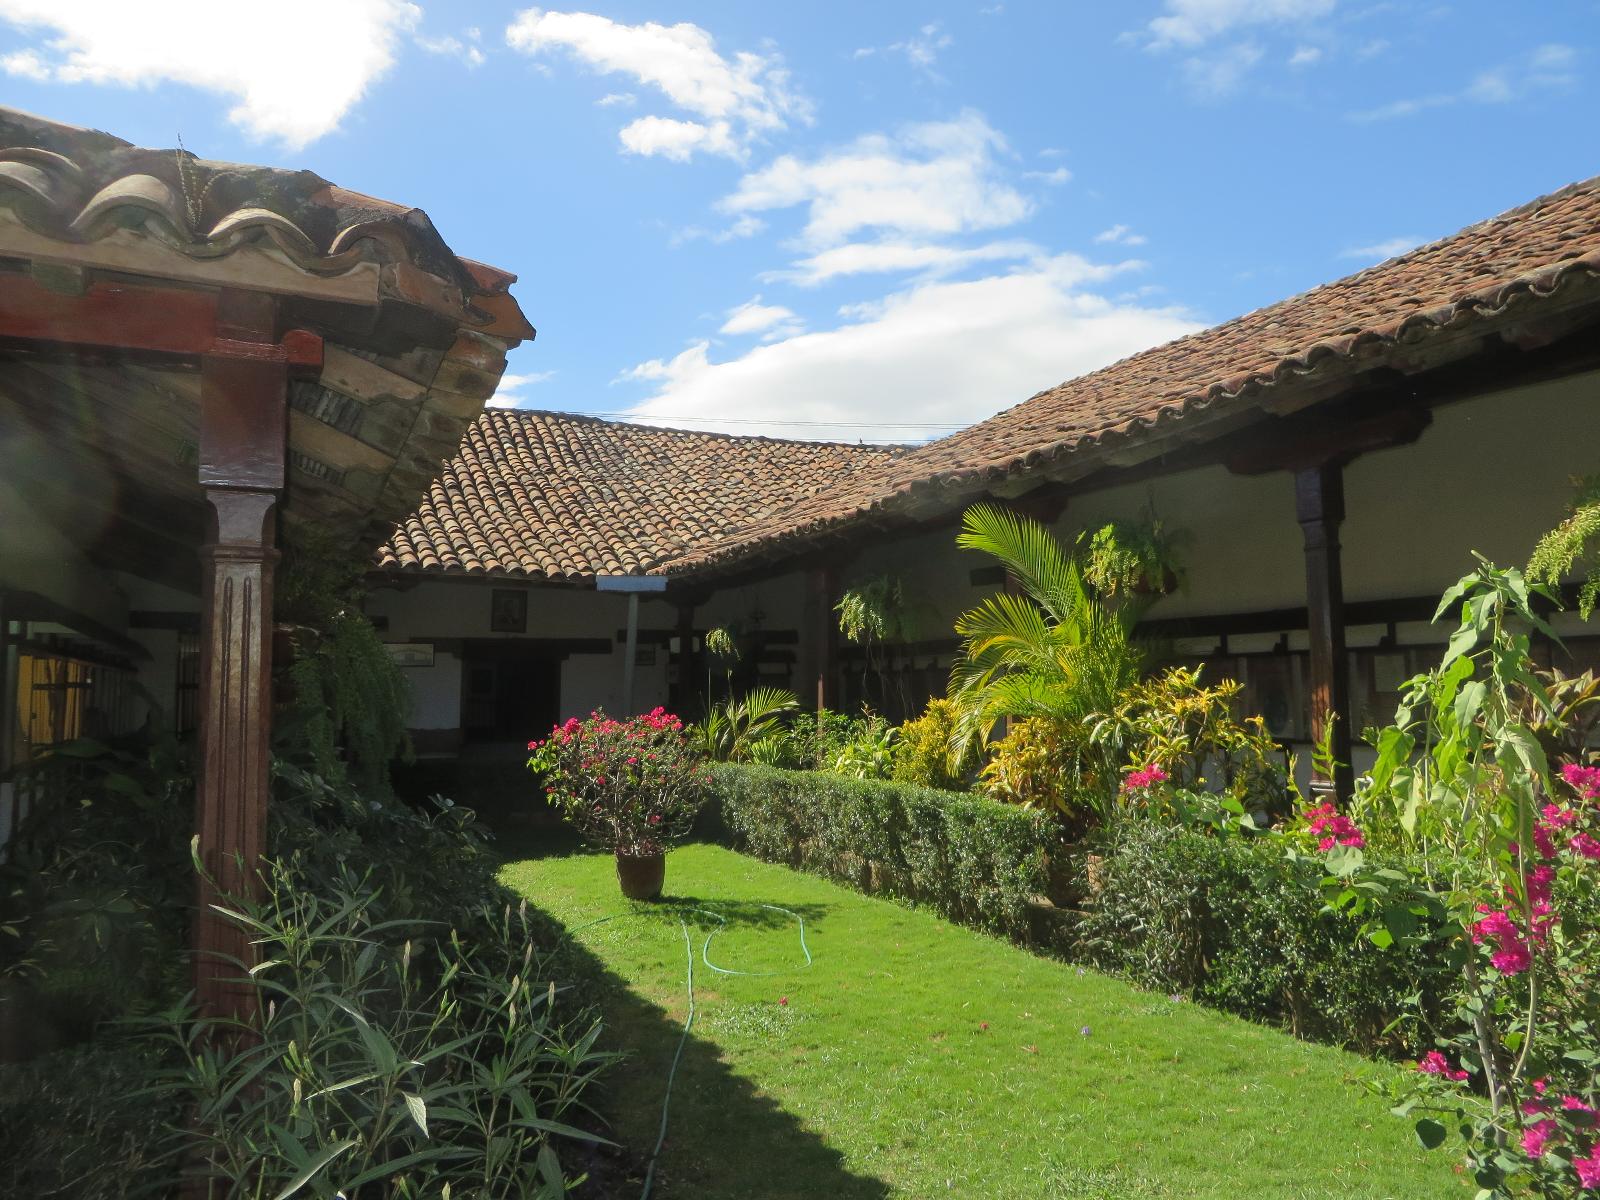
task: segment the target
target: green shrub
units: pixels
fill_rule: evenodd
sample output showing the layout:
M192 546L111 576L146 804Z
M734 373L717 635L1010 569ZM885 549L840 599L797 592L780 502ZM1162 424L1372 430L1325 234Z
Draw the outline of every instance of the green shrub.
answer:
M979 798L902 784L848 778L834 774L724 765L713 767L711 789L735 843L760 859L786 864L930 908L949 919L1022 940L1028 937L1028 901L1045 890L1047 856L1055 844L1054 826L1043 815Z
M19 1197L70 1197L74 1200L117 1200L151 1193L149 1184L157 1170L154 1157L165 1128L182 1116L170 1103L154 1102L145 1090L160 1060L144 1047L125 1042L72 1047L24 1064L0 1065L0 1195Z
M1423 1025L1439 1014L1450 985L1450 967L1441 953L1381 951L1363 936L1358 920L1327 911L1314 883L1293 873L1316 865L1290 862L1279 839L1271 837L1221 837L1141 818L1120 823L1091 874L1092 906L1079 925L1077 951L1085 959L1152 989L1181 992L1199 1001L1261 1021L1284 1024L1299 1036L1351 1046L1367 1052L1414 1053L1430 1044ZM1406 1023L1388 1028L1399 1014L1410 1014Z
M611 1058L594 1050L599 1024L580 1011L573 1020L557 1012L560 992L525 912L479 910L470 939L439 922L418 938L396 939L411 914L394 914L372 877L346 870L336 884L311 880L299 855L271 864L266 897L261 902L233 901L223 916L252 934L265 961L249 978L258 1003L249 1020L197 1019L183 1007L147 1023L142 1041L177 1060L152 1089L170 1111L186 1114L159 1144L168 1170L206 1179L209 1194L236 1197L294 1194L327 1198L364 1195L376 1187L393 1196L525 1197L558 1200L568 1189L556 1147L572 1139L598 1140L571 1126L585 1085Z
M978 746L968 743L958 760L952 757L952 745L957 739L958 715L954 703L946 698L935 697L929 700L923 714L902 724L895 755L893 778L898 782L951 791L966 791L982 763Z

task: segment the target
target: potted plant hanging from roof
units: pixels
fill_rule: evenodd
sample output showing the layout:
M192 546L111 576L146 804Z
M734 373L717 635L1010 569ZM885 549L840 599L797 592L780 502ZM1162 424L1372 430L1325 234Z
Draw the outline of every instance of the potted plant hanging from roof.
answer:
M619 722L597 709L586 719L572 718L554 728L547 740L530 742L528 768L543 778L546 795L590 841L615 853L620 889L630 899L654 899L662 893L667 847L687 836L705 796L708 773L686 739L681 719L659 707L649 713Z

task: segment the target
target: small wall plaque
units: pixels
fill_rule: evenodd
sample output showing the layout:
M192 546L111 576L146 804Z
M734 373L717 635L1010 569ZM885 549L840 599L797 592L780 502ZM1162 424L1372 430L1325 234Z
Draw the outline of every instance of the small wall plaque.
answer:
M433 667L435 646L431 643L388 643L384 646L397 666L404 668Z

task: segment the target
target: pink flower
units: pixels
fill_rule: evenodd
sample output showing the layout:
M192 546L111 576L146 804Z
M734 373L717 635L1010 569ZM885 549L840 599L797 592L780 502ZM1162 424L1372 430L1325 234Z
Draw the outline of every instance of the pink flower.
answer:
M1169 776L1160 766L1152 764L1143 769L1130 772L1125 778L1122 785L1122 792L1129 793L1146 789L1158 783L1168 780Z
M981 1021L979 1025L980 1031L987 1031L989 1028L989 1022L985 1021Z
M1600 860L1600 841L1585 833L1580 833L1573 836L1569 843L1570 850L1582 857L1591 860Z
M1545 1118L1533 1123L1524 1130L1521 1141L1524 1152L1530 1157L1538 1158L1543 1156L1548 1142L1558 1134L1558 1123L1552 1118Z
M1547 804L1542 810L1543 822L1555 828L1563 828L1571 825L1577 820L1578 814L1573 810L1554 804Z
M1305 813L1309 820L1308 831L1314 836L1319 836L1318 849L1327 852L1336 846L1365 847L1364 836L1357 826L1347 817L1339 813L1331 803L1325 803Z
M659 825L662 819L659 814L651 814L648 819L648 823L652 825Z
M1600 1148L1592 1148L1589 1156L1585 1158L1576 1158L1572 1159L1573 1166L1577 1173L1581 1185L1586 1188L1600 1188Z
M1488 914L1473 924L1471 937L1475 944L1481 944L1492 941L1496 947L1491 956L1491 964L1504 975L1516 975L1528 970L1532 963L1532 952L1510 913L1505 910L1492 910L1481 904L1478 911Z
M1562 778L1584 799L1600 799L1600 766L1587 766L1571 763L1564 766L1561 772Z
M1593 1125L1596 1111L1593 1107L1579 1097L1565 1094L1562 1098L1562 1107L1566 1112L1586 1114L1588 1119L1581 1123L1588 1125Z
M1458 1082L1467 1079L1468 1073L1464 1070L1452 1069L1448 1061L1439 1050L1431 1050L1417 1064L1416 1069L1422 1073L1439 1076L1449 1080Z
M786 996L782 996L777 1003L781 1006L787 1007L789 1002L788 997Z

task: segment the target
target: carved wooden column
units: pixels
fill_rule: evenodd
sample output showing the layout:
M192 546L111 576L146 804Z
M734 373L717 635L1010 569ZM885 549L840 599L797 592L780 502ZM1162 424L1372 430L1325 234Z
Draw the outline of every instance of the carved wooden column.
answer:
M799 687L802 705L811 703L817 711L835 707L838 702L838 623L834 608L838 601L838 569L833 564L812 566L807 572L801 661L803 674Z
M1312 738L1320 742L1331 715L1335 720L1332 741L1332 751L1339 764L1331 779L1315 772L1311 787L1318 799L1348 800L1353 790L1350 719L1339 528L1344 516L1342 463L1336 460L1297 469L1294 473L1297 518L1303 531L1307 586Z
M248 935L219 917L210 906L226 895L254 895L258 886L257 871L265 846L269 778L270 682L275 506L284 481L288 361L275 339L275 304L271 297L241 293L223 293L215 351L202 357L199 475L211 513L211 540L202 548L202 612L199 732L200 756L196 824L200 857L208 878L200 881L194 933L196 995L201 1011L216 1016L248 1016L255 993L236 981L241 972L235 961L254 962Z

